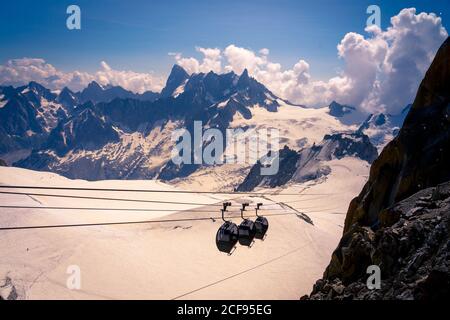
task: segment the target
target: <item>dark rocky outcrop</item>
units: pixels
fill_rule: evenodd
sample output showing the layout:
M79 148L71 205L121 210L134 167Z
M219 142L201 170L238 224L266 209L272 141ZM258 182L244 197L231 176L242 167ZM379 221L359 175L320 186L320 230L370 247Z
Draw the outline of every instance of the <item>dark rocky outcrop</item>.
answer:
M30 82L29 85L16 88L10 86L2 88L3 101L3 105L0 109L0 155L5 155L12 152L24 149L39 148L48 135L48 131L54 125L51 120L57 116L65 116L59 113L45 112L42 108L41 103L41 99L54 99L55 96L49 90L34 82Z
M0 166L8 166L6 162L2 159L0 159Z
M322 154L323 158L330 160L333 158L340 159L346 156L353 156L371 163L377 158L378 154L377 150L370 141L368 136L359 132L353 133L338 133L325 135L322 144L322 149L326 149Z
M360 124L367 118L368 114L352 106L340 104L336 101L332 101L328 107L329 111L328 112L331 116L335 117L341 122L348 125L353 124Z
M250 171L242 183L238 186L237 191L250 191L259 186L263 184L269 187L274 187L283 185L287 183L292 177L295 173L297 169L297 163L301 156L299 152L292 150L286 146L279 151L278 160L279 158L279 170L276 175L271 176L267 176L261 175L261 169L263 165L259 160L250 170Z
M311 298L334 298L328 289L337 283L342 284L344 293L355 287L360 287L362 276L369 264L379 264L386 279L385 285L386 289L372 294L359 293L350 297L355 298L394 298L398 299L415 298L419 299L448 297L448 291L441 291L442 285L449 278L448 260L449 242L448 215L449 209L447 190L443 194L436 190L437 197L419 193L423 189L435 187L450 180L450 38L447 39L437 53L419 88L414 102L397 137L385 147L378 159L372 165L369 179L359 196L351 201L346 218L343 236L324 274L323 279L318 281ZM409 215L402 207L415 205L419 208ZM420 195L425 197L423 205L415 198ZM445 263L440 260L447 259Z
M259 161L253 166L245 179L238 187L236 191L250 191L259 186L269 187L271 188L283 185L290 181L301 182L318 179L329 174L332 170L326 165L326 161L334 159L341 159L348 156L358 158L371 163L375 160L378 154L376 149L372 144L367 136L359 132L353 133L338 133L326 135L320 144L305 148L297 152L291 149L286 146L280 150L278 155L279 169L274 175L261 175L261 169L264 165Z
M0 300L17 300L18 298L18 294L16 288L13 284L11 278L7 277L4 279L0 280Z
M189 78L189 74L180 66L176 64L172 67L171 73L170 73L165 86L161 92L161 97L163 98L170 97L179 86L186 82Z
M382 226L375 231L371 227L359 226L341 240L341 248L340 255L342 262L340 277L328 277L317 281L310 298L317 299L406 299L432 300L448 298L450 294L450 183L445 183L433 188L429 188L421 191L385 210L380 215ZM370 265L376 265L380 267L381 273L381 284L379 290L369 290L366 284L367 277L366 268Z

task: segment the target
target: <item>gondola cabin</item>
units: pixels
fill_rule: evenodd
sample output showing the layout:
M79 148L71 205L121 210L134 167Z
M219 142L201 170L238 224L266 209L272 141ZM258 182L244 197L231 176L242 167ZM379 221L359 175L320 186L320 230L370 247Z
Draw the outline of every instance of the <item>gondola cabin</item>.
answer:
M238 226L234 223L230 221L225 221L224 214L228 206L231 206L231 202L227 202L223 204L223 209L221 209L223 224L218 230L216 234L216 245L219 251L224 252L231 255L238 241Z
M259 215L255 221L255 227L256 231L255 238L258 239L262 240L265 238L269 225L267 218L260 216Z
M239 242L241 245L251 247L252 243L253 244L256 232L255 225L253 221L249 219L244 218L243 213L248 205L248 203L243 203L242 206L241 212L241 216L243 220L239 226L238 230L238 234Z
M217 232L216 237L216 245L219 251L224 252L230 254L236 245L238 241L238 228L236 224L228 221L221 226Z
M246 246L251 246L254 241L255 236L256 234L256 230L254 222L248 219L244 219L239 226L238 230L239 242L241 245Z

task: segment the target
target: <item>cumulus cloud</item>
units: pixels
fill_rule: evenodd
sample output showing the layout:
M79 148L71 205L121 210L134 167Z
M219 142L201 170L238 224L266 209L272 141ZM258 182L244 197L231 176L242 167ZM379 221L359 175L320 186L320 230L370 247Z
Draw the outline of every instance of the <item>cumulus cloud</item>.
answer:
M160 91L163 85L162 79L151 74L145 73L139 73L132 71L118 70L112 69L105 61L101 61L99 70L94 73L84 72L80 71L64 72L56 68L42 59L33 58L9 59L4 65L0 65L0 84L7 85L22 85L32 81L38 82L51 89L60 89L66 86L73 90L77 91L83 89L90 82L94 80L102 84L119 85L131 91L141 93L148 90Z
M139 73L132 71L115 70L108 65L105 61L101 61L101 69L95 73L95 79L100 83L104 85L109 84L121 86L131 91L141 93L150 90L159 92L162 88L162 80L158 78L151 74L145 73Z
M184 67L189 73L206 72L210 70L226 72L233 71L239 74L246 68L250 74L279 96L295 102L312 106L323 106L334 100L358 107L369 112L383 112L396 113L413 100L417 88L438 48L448 35L441 22L441 18L432 13L416 13L416 8L408 8L400 11L398 15L391 18L391 25L384 31L375 26L366 27L366 36L353 32L347 33L337 46L338 57L344 61L344 70L328 80L316 80L311 76L309 63L301 59L293 66L287 69L269 59L269 51L266 47L257 52L231 44L221 52L217 49L196 49L204 55L202 62L192 57L184 58L179 54L175 57L177 63ZM207 61L207 50L214 50L214 70ZM225 64L221 69L220 58Z
M197 47L196 50L202 54L203 58L201 62L193 57L188 58L182 57L182 53L169 53L169 55L173 55L177 64L181 66L189 73L194 73L214 71L214 72L218 73L222 71L221 58L222 60L221 50L217 48L207 48Z

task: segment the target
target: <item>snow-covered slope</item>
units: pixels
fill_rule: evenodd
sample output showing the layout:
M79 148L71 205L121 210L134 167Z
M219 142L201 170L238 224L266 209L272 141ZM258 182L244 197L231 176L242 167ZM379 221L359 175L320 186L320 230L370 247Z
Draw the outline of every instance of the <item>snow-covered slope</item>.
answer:
M40 229L0 230L0 280L9 279L18 294L18 298L103 299L170 299L174 298L189 299L295 299L308 292L315 279L320 276L341 233L347 203L366 180L367 163L351 158L337 160L326 182L320 184L308 183L293 185L288 189L276 190L280 195L263 197L233 197L232 215L237 215L238 201L264 202L265 214L289 214L269 217L270 227L266 241L257 243L250 249L239 246L232 257L219 253L214 242L215 234L222 222L218 219L163 223ZM0 209L0 227L147 220L156 218L171 219L219 216L218 207L157 204L150 204L152 208L174 208L174 212L84 211L76 210ZM35 172L23 169L0 167L0 184L48 185L52 186L138 189L142 188L168 190L174 188L157 181L107 181L89 182L81 180L70 180L51 173ZM125 208L150 208L149 204L111 201L0 194L1 205L102 207ZM231 196L186 194L145 194L118 192L51 191L51 193L166 200L205 203L220 203ZM67 268L73 265L79 266L81 273L81 290L69 290L66 285L68 277ZM282 205L271 204L269 198L286 203ZM300 193L301 195L283 195L283 193ZM179 211L189 209L208 212ZM232 218L237 224L241 218ZM185 294L208 285L203 289ZM312 220L311 224L304 214Z
M285 144L292 148L298 148L320 142L326 134L345 131L353 128L343 124L334 117L328 114L327 107L315 109L292 105L285 102L280 99L276 99L279 105L277 113L267 111L267 109L256 106L250 110L252 115L250 119L245 119L238 113L234 116L233 120L230 124L231 128L247 127L251 129L264 129L275 128L280 130L280 144Z
M278 98L276 102L278 106L277 112L272 112L263 107L256 105L248 109L251 113L251 117L245 119L240 112L235 113L229 126L232 129L245 128L245 133L238 136L236 145L243 145L247 144L248 149L257 154L255 149L251 149L252 145L248 143L249 136L253 133L265 129L269 130L273 129L277 129L279 133L279 148L286 146L297 151L302 148L309 147L322 141L325 135L340 132L351 131L357 128L343 124L334 117L328 114L328 108L313 109L289 104ZM198 190L202 189L211 190L232 190L240 185L249 172L254 163L248 162L243 164L226 164L200 167L192 174L187 177L172 180L170 183L179 186ZM234 154L234 150L230 144L224 153L225 157L232 157ZM265 137L259 135L260 139Z
M56 151L47 149L33 153L27 160L18 162L17 166L39 165L41 170L58 172L69 177L76 177L88 180L115 179L150 179L156 176L163 165L169 162L172 148L171 135L174 130L179 127L179 123L170 121L164 125L154 126L149 132L126 132L116 127L111 127L113 131L118 137L116 141L112 141L93 144L93 138L85 137L91 143L91 147L87 144L82 144L83 140L78 138L71 139L70 143L76 143L82 146L77 149L67 145L69 141L64 130L58 133L59 137L55 145L65 152L60 153ZM105 140L105 135L97 132L98 139ZM70 127L70 123L66 127Z

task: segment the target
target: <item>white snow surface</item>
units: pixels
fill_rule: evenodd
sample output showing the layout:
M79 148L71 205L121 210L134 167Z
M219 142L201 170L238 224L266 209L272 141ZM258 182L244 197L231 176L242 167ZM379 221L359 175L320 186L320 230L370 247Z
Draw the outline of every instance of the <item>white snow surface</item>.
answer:
M266 109L258 106L251 107L252 119L244 119L240 113L236 113L230 126L231 128L248 127L252 129L278 129L280 134L280 146L287 145L295 150L308 144L319 143L323 138L325 134L329 134L335 132L347 131L355 127L345 125L340 122L334 117L329 115L327 107L315 109L291 105L279 99L278 102L280 105L277 112L270 112Z
M332 172L322 181L292 184L287 187L260 191L274 192L278 195L259 196L156 193L40 190L35 192L89 196L219 204L228 198L232 200L231 216L238 215L238 202L264 203L262 214L281 214L277 216L268 216L270 227L265 241L256 241L252 248L238 246L232 256L218 252L215 245L215 233L222 223L220 219L196 221L38 229L0 230L0 280L10 278L21 299L274 299L296 299L310 292L315 281L320 278L341 235L348 203L361 189L367 178L368 166L366 162L352 158L329 161ZM72 210L14 209L0 208L0 227L135 221L158 219L180 219L219 216L219 206L205 205L182 205L58 198L52 197L0 194L0 205L130 208L175 209L171 212L89 211ZM174 190L176 188L155 180L97 181L70 180L54 174L0 166L0 184L106 188ZM69 277L67 270L72 265L80 266L81 275L81 289L69 290L66 284ZM298 217L295 210L302 212L312 219L313 225ZM186 187L203 189L200 185L185 183ZM194 208L205 212L197 213L185 211ZM231 218L238 224L241 218ZM254 214L253 207L247 214ZM297 195L282 195L293 192ZM0 191L14 191L8 188Z

